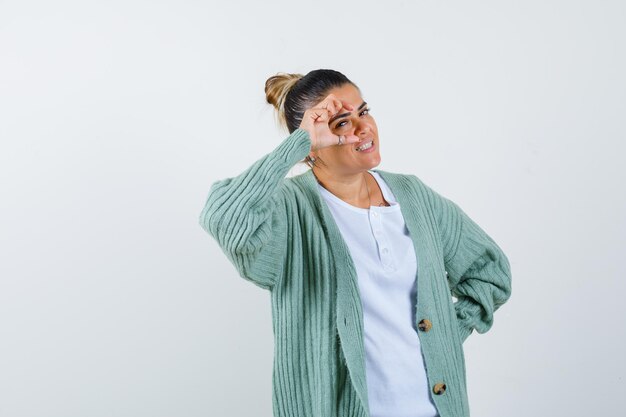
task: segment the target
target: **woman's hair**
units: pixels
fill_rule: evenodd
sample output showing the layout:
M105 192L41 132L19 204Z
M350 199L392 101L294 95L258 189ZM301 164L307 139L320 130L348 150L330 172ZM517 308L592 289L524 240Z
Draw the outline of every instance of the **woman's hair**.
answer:
M304 112L325 98L331 89L342 86L347 83L357 86L344 75L338 71L327 69L320 69L311 71L305 75L299 74L279 73L267 79L265 86L266 100L276 108L279 124L287 128L290 134L300 126Z

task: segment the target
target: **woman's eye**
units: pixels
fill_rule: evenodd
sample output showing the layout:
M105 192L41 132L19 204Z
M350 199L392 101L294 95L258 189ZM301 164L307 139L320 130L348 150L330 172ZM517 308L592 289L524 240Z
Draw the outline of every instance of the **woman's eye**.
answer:
M345 121L340 122L335 125L335 129L337 129L345 127L349 122L348 120L343 120ZM371 109L372 108L364 108L359 114L359 116L363 116L368 115Z

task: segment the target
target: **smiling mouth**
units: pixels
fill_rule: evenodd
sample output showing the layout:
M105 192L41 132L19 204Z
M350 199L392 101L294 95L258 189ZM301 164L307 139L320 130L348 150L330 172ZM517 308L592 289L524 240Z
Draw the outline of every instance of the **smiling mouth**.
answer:
M363 151L369 149L373 146L373 140L369 140L356 148L355 147L356 151Z

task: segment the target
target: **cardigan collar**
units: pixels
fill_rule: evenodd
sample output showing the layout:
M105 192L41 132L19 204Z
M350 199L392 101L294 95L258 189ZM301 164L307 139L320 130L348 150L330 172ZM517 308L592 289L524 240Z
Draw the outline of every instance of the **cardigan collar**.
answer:
M312 201L319 215L333 251L337 283L336 304L336 324L347 367L356 392L369 414L365 365L365 356L363 314L356 270L348 248L332 215L318 188L317 181L312 170L307 171L292 178L312 196ZM426 239L416 239L417 236L425 236L426 231L423 205L416 193L409 192L410 185L406 175L392 173L376 169L372 169L380 175L390 188L400 206L406 224L412 239L418 261L419 274L428 272L426 269L430 262L419 262L429 257ZM418 296L425 288L427 280L418 280Z

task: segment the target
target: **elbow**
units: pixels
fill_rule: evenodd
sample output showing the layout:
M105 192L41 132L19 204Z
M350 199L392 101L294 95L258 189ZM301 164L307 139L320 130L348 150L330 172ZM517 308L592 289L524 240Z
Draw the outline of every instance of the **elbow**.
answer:
M199 225L200 225L204 231L213 236L212 232L214 224L212 225L212 221L214 223L214 217L211 216L209 203L207 203L200 213L198 220Z
M224 207L214 204L209 200L200 214L198 220L200 225L208 234L214 238L222 249L233 256L254 253L258 251L265 243L271 239L271 228L264 218L252 218L244 215L240 212L230 209L233 207Z
M499 297L495 301L495 307L497 308L509 300L511 296L512 290L512 276L510 264L509 260L506 255L501 251L498 263L499 268L498 269L500 278L499 283L499 289L498 293Z
M198 221L201 227L209 234L214 237L216 237L219 224L222 223L220 212L223 216L223 210L219 211L219 207L228 207L228 205L224 204L228 198L228 185L231 181L231 178L223 180L218 180L212 184L209 191L203 208L198 218Z
M212 210L212 204L210 196L198 217L198 222L201 227L206 232L212 236L215 236L214 232L216 229L217 223L217 219L214 210Z

